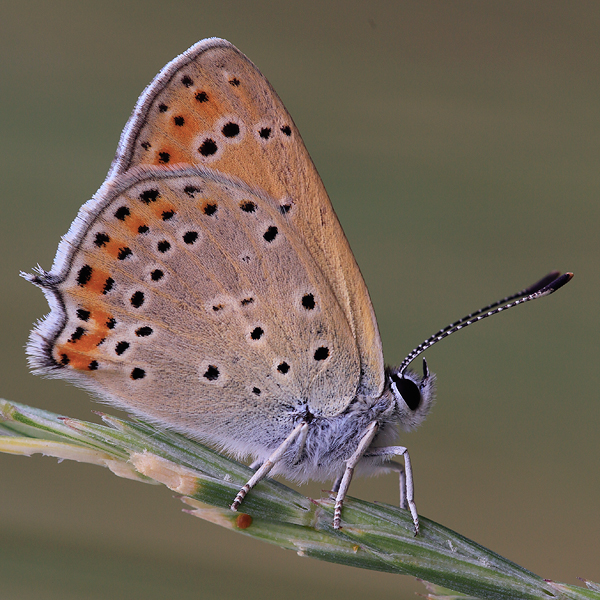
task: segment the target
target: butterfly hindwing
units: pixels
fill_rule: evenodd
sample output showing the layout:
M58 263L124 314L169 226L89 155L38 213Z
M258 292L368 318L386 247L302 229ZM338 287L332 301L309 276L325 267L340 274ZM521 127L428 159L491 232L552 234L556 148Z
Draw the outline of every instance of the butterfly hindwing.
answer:
M84 210L79 234L66 241L71 257L61 279L54 278L45 290L64 307L64 321L58 330L43 326L33 338L46 340L46 350L53 362L53 372L86 386L113 403L150 418L234 447L240 440L267 439L280 440L282 424L259 418L258 412L284 417L304 406L321 415L336 414L339 397L353 397L357 391L360 362L349 326L328 282L288 220L296 207L283 208L272 198L256 193L240 182L195 168L168 171L149 167L106 188L93 200L95 211Z

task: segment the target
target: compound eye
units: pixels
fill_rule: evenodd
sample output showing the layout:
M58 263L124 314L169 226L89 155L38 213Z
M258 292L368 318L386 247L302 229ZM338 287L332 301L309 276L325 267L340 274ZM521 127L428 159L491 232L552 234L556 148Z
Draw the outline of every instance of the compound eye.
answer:
M421 393L419 387L412 380L392 374L391 377L396 386L397 389L402 398L409 408L410 410L414 411L418 409L421 403L422 399Z

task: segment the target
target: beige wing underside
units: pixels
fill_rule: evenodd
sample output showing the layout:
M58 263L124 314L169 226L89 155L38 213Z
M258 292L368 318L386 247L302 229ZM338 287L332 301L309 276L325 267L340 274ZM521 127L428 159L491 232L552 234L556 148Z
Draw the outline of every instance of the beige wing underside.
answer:
M273 88L252 62L227 41L213 38L198 43L167 65L144 92L123 134L111 174L119 174L139 165L194 165L210 167L257 187L276 200L293 203L295 210L291 218L293 226L327 279L345 315L357 345L361 363L360 386L367 397L378 397L384 388L384 367L381 343L376 320L366 285L316 169L290 116ZM239 135L228 137L228 124L240 127ZM351 398L340 397L338 406L341 410Z
M385 379L380 337L366 286L320 179L290 116L269 83L249 60L225 40L211 39L198 43L165 67L142 95L122 136L117 155L103 187L83 208L59 247L52 272L32 279L44 289L53 311L33 332L29 350L33 365L41 371L70 379L93 390L115 404L210 439L247 452L260 451L265 439L277 441L289 426L289 413L306 405L313 414L338 415L356 395L379 398Z
M73 240L67 269L61 281L48 282L47 289L59 300L64 321L48 349L60 375L92 389L110 402L150 418L235 449L260 452L261 447L278 444L289 432L290 415L307 410L316 415L331 416L340 411L340 399L355 396L361 364L348 322L327 280L290 222L295 206L282 210L280 203L241 184L206 170L192 168L167 171L150 167L127 176L95 199L93 212L79 215L84 228L78 240Z

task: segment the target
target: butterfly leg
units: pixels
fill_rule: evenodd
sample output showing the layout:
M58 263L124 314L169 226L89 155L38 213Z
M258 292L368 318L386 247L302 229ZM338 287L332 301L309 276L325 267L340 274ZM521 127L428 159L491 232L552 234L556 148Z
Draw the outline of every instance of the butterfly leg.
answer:
M331 491L332 491L333 495L337 495L338 492L343 478L343 475L339 477L334 481Z
M294 464L298 463L305 445L308 432L308 427L305 427L301 432L299 438L298 445L298 449L295 456L294 460ZM249 469L256 470L263 465L263 461L259 459L252 462L249 466Z
M236 511L249 491L258 483L267 476L273 467L282 457L296 439L300 436L301 440L306 438L305 432L308 427L308 423L302 421L271 455L258 469L246 484L240 490L231 506L231 510Z
M334 529L340 529L341 523L341 512L344 499L346 495L356 466L363 456L373 440L379 427L378 422L372 422L367 429L354 453L346 463L346 467L338 487L335 504L333 525Z
M411 463L407 448L400 446L391 446L371 449L364 454L364 458L368 459L372 457L403 456L404 460L404 468L397 463L393 462L381 465L381 469L392 469L399 472L400 482L400 508L409 509L413 520L415 531L415 537L419 533L419 520L416 505L414 499L414 487Z

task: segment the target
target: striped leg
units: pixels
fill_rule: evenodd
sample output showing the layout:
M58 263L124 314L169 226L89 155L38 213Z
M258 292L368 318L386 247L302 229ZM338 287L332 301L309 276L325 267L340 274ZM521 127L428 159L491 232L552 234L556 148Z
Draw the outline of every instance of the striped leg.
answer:
M412 516L415 529L415 537L419 533L419 520L416 505L414 499L414 487L411 463L407 448L400 446L389 446L391 447L372 448L369 452L364 454L364 458L394 456L403 456L404 460L404 468L397 463L392 462L380 465L382 469L392 469L399 472L400 482L400 508L409 509Z
M333 525L334 529L340 529L341 525L341 512L344 499L346 495L356 466L366 452L373 440L379 427L377 422L372 422L368 427L359 444L355 452L346 463L346 467L337 491L337 495L335 503Z
M303 422L298 425L284 441L258 469L246 484L240 490L231 506L231 510L236 511L249 491L258 483L265 478L274 466L283 456L296 439L300 436L301 440L306 440L306 431L309 423Z

